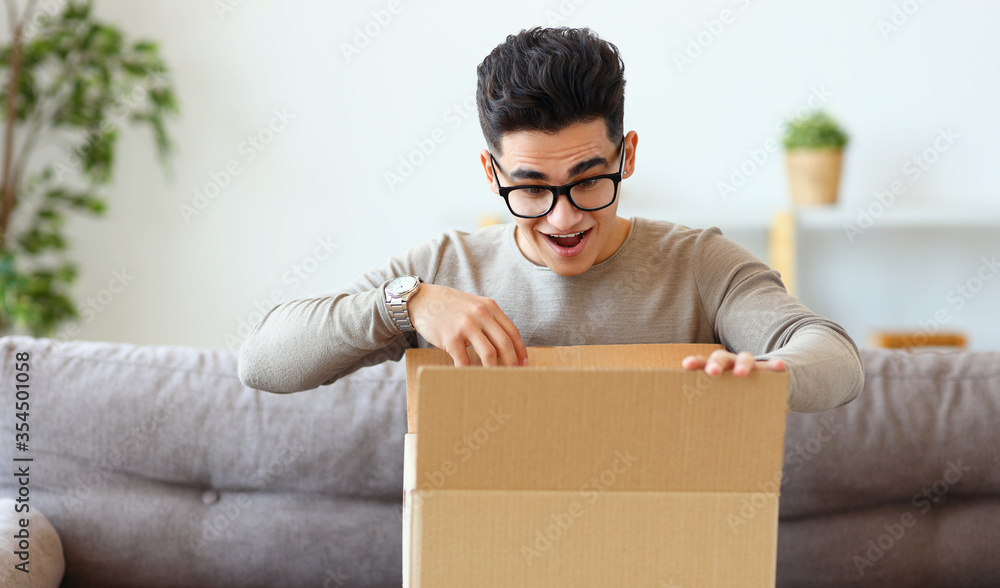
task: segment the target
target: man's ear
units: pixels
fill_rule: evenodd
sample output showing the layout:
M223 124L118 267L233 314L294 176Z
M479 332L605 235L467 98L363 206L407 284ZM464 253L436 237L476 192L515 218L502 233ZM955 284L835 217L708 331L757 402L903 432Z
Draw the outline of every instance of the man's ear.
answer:
M491 164L490 152L487 149L483 149L480 154L481 161L487 181L490 185L490 188L492 192L499 195L499 193L496 182L494 180L494 176Z
M635 155L638 139L638 134L634 131L630 131L625 138L625 146L626 152L623 173L623 177L631 177L635 171Z

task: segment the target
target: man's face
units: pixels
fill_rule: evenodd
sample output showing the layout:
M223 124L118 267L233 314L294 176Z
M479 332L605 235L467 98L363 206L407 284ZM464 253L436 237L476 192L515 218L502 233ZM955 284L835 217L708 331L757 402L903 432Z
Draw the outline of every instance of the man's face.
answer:
M629 177L634 169L634 157L637 136L634 131L628 133L623 147L619 141L609 140L604 119L597 119L589 122L573 124L554 134L535 131L522 131L505 134L501 140L502 156L496 158L496 171L502 187L531 184L560 186L592 176L618 172L621 155L620 146L625 150L623 177ZM535 264L547 266L557 274L568 276L581 274L593 265L610 257L624 241L629 231L630 221L617 216L618 198L611 206L595 211L583 211L574 207L565 196L560 195L552 212L543 217L531 219L515 217L517 243L522 253ZM483 150L481 160L493 193L499 193L493 174L489 151ZM553 237L579 234L583 237Z

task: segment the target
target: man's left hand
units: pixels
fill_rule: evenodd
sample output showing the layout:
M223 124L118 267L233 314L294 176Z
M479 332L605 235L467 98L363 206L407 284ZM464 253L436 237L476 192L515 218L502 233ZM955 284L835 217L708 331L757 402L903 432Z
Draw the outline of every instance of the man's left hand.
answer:
M682 360L682 367L686 370L695 370L704 369L709 376L717 376L731 369L735 375L740 377L745 376L754 370L782 372L786 369L784 361L780 359L775 359L756 361L753 354L746 352L735 354L723 349L719 349L710 354L707 359L703 356L688 356Z

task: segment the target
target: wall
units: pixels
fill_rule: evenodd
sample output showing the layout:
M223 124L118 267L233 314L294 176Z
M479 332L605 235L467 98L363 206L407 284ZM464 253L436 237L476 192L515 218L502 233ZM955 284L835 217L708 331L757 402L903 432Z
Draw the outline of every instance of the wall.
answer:
M242 334L273 302L325 293L446 228L474 229L483 213L506 214L501 200L489 192L477 158L483 142L473 108L476 64L509 33L537 24L587 25L619 46L627 65L626 127L640 133L637 173L625 183L620 213L683 220L694 211L764 257L764 226L746 226L743 219L789 205L781 154L766 151L779 123L809 101L822 102L851 131L838 214L850 223L896 178L907 188L861 237L851 240L839 222L801 233L801 299L813 309L842 323L862 344L872 326L915 326L947 311L947 326L965 328L977 348L1000 348L997 308L1000 280L987 281L959 308L952 291L1000 253L1000 216L993 205L1000 179L989 171L1000 158L998 127L1000 40L994 33L1000 5L983 0L954 3L889 0L848 0L836 3L740 0L600 3L593 0L516 1L491 6L453 1L277 2L262 0L98 0L98 12L134 34L158 39L172 68L184 114L170 127L179 147L169 175L158 169L148 136L135 130L123 136L106 218L74 222L70 228L82 274L74 293L93 310L78 322L82 339L236 349ZM933 223L893 228L888 221L902 209L917 206L993 220L938 230ZM915 179L910 158L919 157L948 129L956 136ZM399 158L420 162L410 171Z

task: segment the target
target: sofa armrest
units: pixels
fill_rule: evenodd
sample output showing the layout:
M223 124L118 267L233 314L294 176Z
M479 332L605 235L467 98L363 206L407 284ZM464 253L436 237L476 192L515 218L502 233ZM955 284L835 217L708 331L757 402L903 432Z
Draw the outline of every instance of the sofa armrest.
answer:
M27 513L16 511L17 502L10 498L0 498L0 586L7 588L58 588L64 575L65 563L61 541L55 529L45 516L32 505Z

